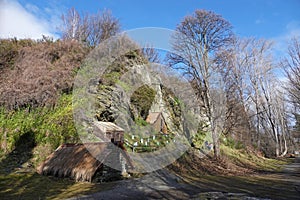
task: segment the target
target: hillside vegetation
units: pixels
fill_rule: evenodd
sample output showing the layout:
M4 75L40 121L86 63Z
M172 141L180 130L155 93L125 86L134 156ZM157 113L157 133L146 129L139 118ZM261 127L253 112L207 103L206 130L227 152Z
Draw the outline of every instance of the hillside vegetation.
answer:
M1 147L0 151L2 155L12 152L20 144L27 141L32 141L34 149L32 149L33 157L32 164L37 164L44 159L56 148L61 144L67 142L79 142L78 137L74 126L72 112L72 87L75 75L85 55L88 53L89 49L78 43L69 41L55 41L45 38L39 41L29 40L0 40L0 135Z
M17 39L0 40L0 106L4 106L10 110L46 106L54 106L61 94L70 94L72 90L72 86L74 78L82 60L88 52L88 48L85 47L77 42L67 41L53 41L45 37L43 40L36 41L32 40L15 40Z

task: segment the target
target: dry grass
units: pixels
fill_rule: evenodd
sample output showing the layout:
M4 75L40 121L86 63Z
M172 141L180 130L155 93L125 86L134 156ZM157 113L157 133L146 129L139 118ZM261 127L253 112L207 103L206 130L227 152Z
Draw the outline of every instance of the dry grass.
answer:
M222 146L223 154L223 160L217 160L207 157L201 158L196 155L200 152L192 151L188 152L174 163L167 168L182 179L183 183L193 188L192 191L198 191L199 195L193 196L197 199L211 199L205 196L206 192L236 193L240 193L255 197L275 199L295 199L299 198L299 193L295 188L299 186L296 180L299 177L294 177L281 172L284 165L292 162L292 160L286 159L268 159L255 154L252 152L250 153L245 150L230 149L230 148Z
M212 157L212 154L201 158L198 150L191 150L189 151L179 159L175 162L171 164L168 168L169 169L177 174L184 177L193 179L205 175L237 176L250 175L256 175L260 173L265 173L277 171L281 170L282 166L291 162L287 160L281 160L269 159L261 157L253 153L248 153L244 150L232 149L222 145L222 149L223 155L221 160L217 160Z

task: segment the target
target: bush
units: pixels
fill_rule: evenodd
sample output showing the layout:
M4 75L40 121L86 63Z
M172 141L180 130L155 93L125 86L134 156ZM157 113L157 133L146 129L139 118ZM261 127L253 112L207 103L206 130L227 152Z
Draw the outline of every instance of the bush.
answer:
M137 111L138 116L134 116L138 118L140 117L145 120L147 118L148 114L153 102L156 95L156 91L149 86L148 85L144 85L140 87L131 95L130 102L132 104Z
M138 117L135 121L136 125L141 126L145 126L149 124L144 120L144 119L139 117L139 119Z
M15 65L15 62L20 51L23 47L30 47L37 44L36 43L36 42L32 40L28 39L18 40L15 38L13 39L0 39L0 71L6 68L13 69Z
M0 40L0 105L12 110L22 109L30 107L49 106L54 106L61 93L67 93L65 94L71 93L76 70L80 67L81 63L88 51L88 49L75 42L67 42L42 40L37 42L32 40Z
M196 133L192 139L192 142L196 148L201 148L205 140L207 134L208 133L202 130L198 130L197 133L197 135Z
M237 149L245 149L245 146L242 142L238 141L237 140L235 147Z

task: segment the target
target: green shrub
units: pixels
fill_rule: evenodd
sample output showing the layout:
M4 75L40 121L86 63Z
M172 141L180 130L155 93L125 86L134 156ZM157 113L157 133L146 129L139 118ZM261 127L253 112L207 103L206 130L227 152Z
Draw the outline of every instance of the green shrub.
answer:
M139 118L136 119L135 122L138 126L145 126L149 124L144 120L144 119L139 117Z
M132 94L132 95L130 99L131 104L135 107L138 113L138 116L135 117L140 117L144 119L148 116L150 108L151 108L153 102L156 95L156 91L149 86L148 85L144 85L140 87Z
M226 137L224 144L229 147L233 149L234 147L235 149L235 140L233 138L229 137L227 139Z
M107 86L111 86L115 84L119 79L121 75L120 72L111 72L103 75L101 81L102 79L102 84Z
M208 133L202 130L198 130L197 135L196 133L192 139L192 141L195 147L200 148L203 144L205 140L207 134Z
M73 120L72 105L72 95L62 95L59 100L57 104L54 108L46 108L48 107L30 109L30 113L28 108L14 111L8 111L4 108L0 108L0 127L1 143L5 141L6 144L5 151L9 152L15 148L16 143L21 137L23 135L31 131L34 134L35 140L38 144L49 144L53 149L57 148L60 144L68 142L78 142L79 140L74 124Z

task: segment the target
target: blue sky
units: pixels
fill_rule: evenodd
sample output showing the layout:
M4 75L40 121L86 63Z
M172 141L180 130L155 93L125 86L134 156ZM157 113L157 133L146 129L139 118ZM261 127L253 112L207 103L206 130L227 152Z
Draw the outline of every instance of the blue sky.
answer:
M44 34L59 37L57 30L59 26L61 14L71 7L75 7L80 13L94 13L98 10L109 9L112 11L113 15L120 19L123 30L145 27L158 27L174 29L184 16L192 13L197 9L203 9L210 10L221 15L233 25L235 34L244 37L255 37L271 39L277 42L277 48L284 47L290 37L300 35L300 0L197 0L187 0L183 1L167 0L154 0L150 1L134 0L54 0L0 0L0 37L15 37L22 38L26 37L37 38Z

